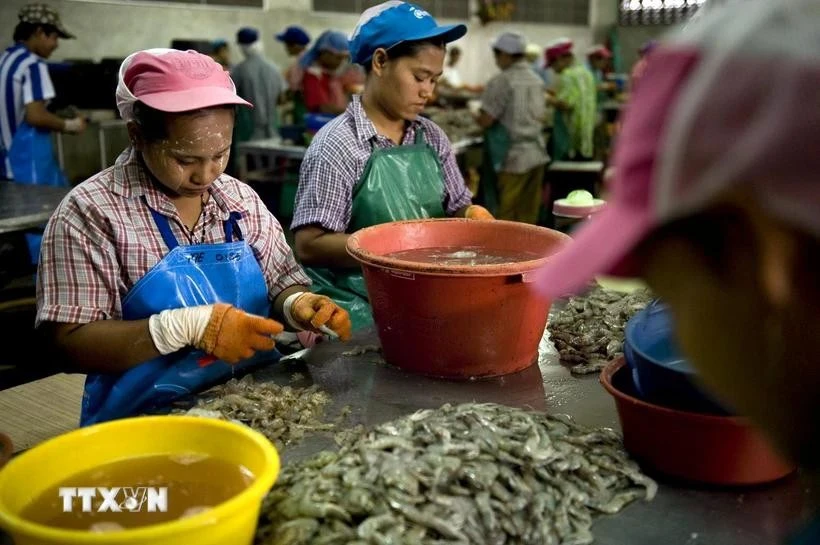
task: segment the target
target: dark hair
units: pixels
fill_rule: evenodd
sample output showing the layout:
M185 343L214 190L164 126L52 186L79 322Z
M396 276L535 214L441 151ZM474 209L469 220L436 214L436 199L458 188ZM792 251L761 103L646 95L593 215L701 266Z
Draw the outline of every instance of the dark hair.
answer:
M446 49L446 43L441 39L434 38L421 40L400 42L386 50L388 58L388 60L396 60L405 57L414 57L423 49L430 46L442 49ZM364 66L366 74L370 74L372 70L372 60Z
M458 55L462 53L461 49L457 46L453 46L448 49L450 54L454 54Z
M144 140L149 143L160 141L168 138L168 118L171 114L151 107L140 101L136 101L133 106L134 120L139 127ZM233 105L224 105L183 112L180 114L193 114L206 111L215 108L222 108L229 109L235 112L237 107Z
M19 22L14 30L13 39L16 42L21 42L27 40L36 33L37 29L42 29L45 34L50 35L59 32L56 26L48 24L37 23Z
M498 49L493 49L494 55L503 54L501 53L506 54L510 56L514 61L517 61L522 59L526 56L525 55L524 53L518 54L510 54L502 51Z

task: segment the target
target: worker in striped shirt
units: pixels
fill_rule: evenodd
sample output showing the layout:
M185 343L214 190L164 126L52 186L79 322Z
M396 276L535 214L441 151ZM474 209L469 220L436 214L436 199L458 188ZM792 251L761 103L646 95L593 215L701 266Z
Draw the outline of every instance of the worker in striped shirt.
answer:
M23 123L40 130L73 133L82 132L87 125L82 117L64 119L48 111L45 104L56 95L45 60L57 49L59 38L70 39L75 38L63 27L58 13L46 4L28 4L19 11L19 22L15 28L13 37L15 44L4 51L0 56L0 132L0 179L15 179L8 155L13 139Z

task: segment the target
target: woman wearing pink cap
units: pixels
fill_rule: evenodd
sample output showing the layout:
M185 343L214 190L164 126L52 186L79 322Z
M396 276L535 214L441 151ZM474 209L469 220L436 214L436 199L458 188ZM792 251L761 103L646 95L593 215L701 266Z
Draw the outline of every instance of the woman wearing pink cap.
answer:
M607 208L577 232L574 242L551 259L539 278L542 291L552 298L582 289L595 273L642 275L673 311L678 340L705 383L740 413L750 417L767 432L783 452L801 465L813 491L820 485L820 287L820 152L820 49L806 44L820 44L820 11L816 0L748 0L714 9L658 47L648 59L646 71L627 108L615 153L616 178ZM814 522L793 544L820 544L820 516ZM761 78L760 74L775 74L777 78Z
M328 298L308 292L309 281L285 241L281 227L250 187L223 174L230 148L236 108L252 106L236 95L234 85L227 73L211 58L192 51L151 50L134 53L122 64L117 92L118 109L127 124L132 145L121 154L114 165L73 188L49 221L44 234L39 268L37 325L72 364L88 372L81 416L83 425L126 416L162 406L177 397L206 388L256 364L278 360L273 337L283 331L283 322L294 330L314 331L325 324L345 340L351 331L348 315Z

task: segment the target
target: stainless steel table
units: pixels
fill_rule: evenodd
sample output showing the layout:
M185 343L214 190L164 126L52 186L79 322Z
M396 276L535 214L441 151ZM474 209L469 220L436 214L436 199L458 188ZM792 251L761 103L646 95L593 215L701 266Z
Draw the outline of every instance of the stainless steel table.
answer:
M558 363L555 353L547 351L538 363L519 373L494 379L462 382L435 380L413 375L385 365L378 353L370 352L355 357L341 354L356 347L379 344L375 332L371 330L357 333L349 343L323 343L315 347L299 362L277 364L255 374L256 379L294 386L318 385L332 395L331 417L345 405L353 408L347 424L371 426L426 408L436 408L445 403L492 402L573 416L581 425L619 427L614 403L595 377L574 377ZM732 490L702 488L671 482L654 475L661 485L655 501L634 503L617 515L598 517L593 527L596 545L782 545L782 538L799 523L807 504L808 491L796 475L767 486ZM293 462L334 446L330 436L307 436L302 443L287 448L281 453L284 463ZM0 531L0 545L7 545L11 542ZM292 381L296 372L303 375L302 380Z
M619 428L614 402L600 385L597 376L575 378L549 353L539 364L519 373L500 378L471 382L457 382L427 379L386 366L374 352L354 357L340 355L354 346L378 344L375 332L363 332L346 345L325 342L310 352L303 366L276 365L265 372L264 378L281 384L304 385L316 383L332 395L335 409L349 404L353 409L350 424L375 425L424 408L434 408L446 403L493 402L551 412L569 414L584 425ZM658 495L653 502L633 504L618 515L598 518L593 528L596 545L782 545L782 539L799 522L807 501L808 493L796 475L768 486L733 490L700 488L672 482L653 475L661 485ZM284 450L283 457L286 462L303 458L324 448L332 447L331 439L311 437L299 445ZM291 375L297 371L307 375L303 382L291 383Z
M48 221L52 213L68 192L70 188L20 184L11 182L0 182L0 234L10 232L19 231L39 226Z
M255 171L251 172L248 167L249 157L264 159L271 165L275 165L278 159L301 160L307 151L307 147L288 144L279 138L253 140L239 143L236 147L238 178L243 181L260 182L268 180L277 181L271 178L269 173L263 172L259 174ZM462 154L469 148L481 145L484 140L480 137L471 137L452 143L453 150L456 155Z

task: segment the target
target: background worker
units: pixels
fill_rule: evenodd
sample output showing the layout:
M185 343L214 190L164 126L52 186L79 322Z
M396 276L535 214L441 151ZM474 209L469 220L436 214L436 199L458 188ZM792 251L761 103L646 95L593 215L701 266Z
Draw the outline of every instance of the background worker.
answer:
M85 130L87 121L82 117L64 119L50 112L47 108L48 101L55 97L55 92L45 60L58 48L60 38L69 39L75 38L64 27L57 12L47 4L31 4L23 7L18 14L19 21L14 30L13 39L15 44L0 54L0 118L0 178L29 183L33 182L63 185L65 180L54 158L50 132L79 133ZM19 154L11 155L15 135L22 130L18 138ZM39 157L39 164L32 164L31 156ZM50 172L44 180L44 171Z
M477 117L478 124L485 129L486 149L496 167L499 199L497 218L535 224L539 215L545 167L548 159L543 131L546 108L543 81L532 70L525 56L526 40L519 34L507 32L500 35L492 45L496 64L501 71L488 82L481 99L481 111Z
M566 39L559 39L547 47L546 53L549 65L557 75L557 80L554 94L550 94L548 98L550 104L556 108L551 153L553 161L574 160L583 161L592 159L594 152L594 133L597 115L595 79L592 74L583 64L576 62L573 52L573 41Z

